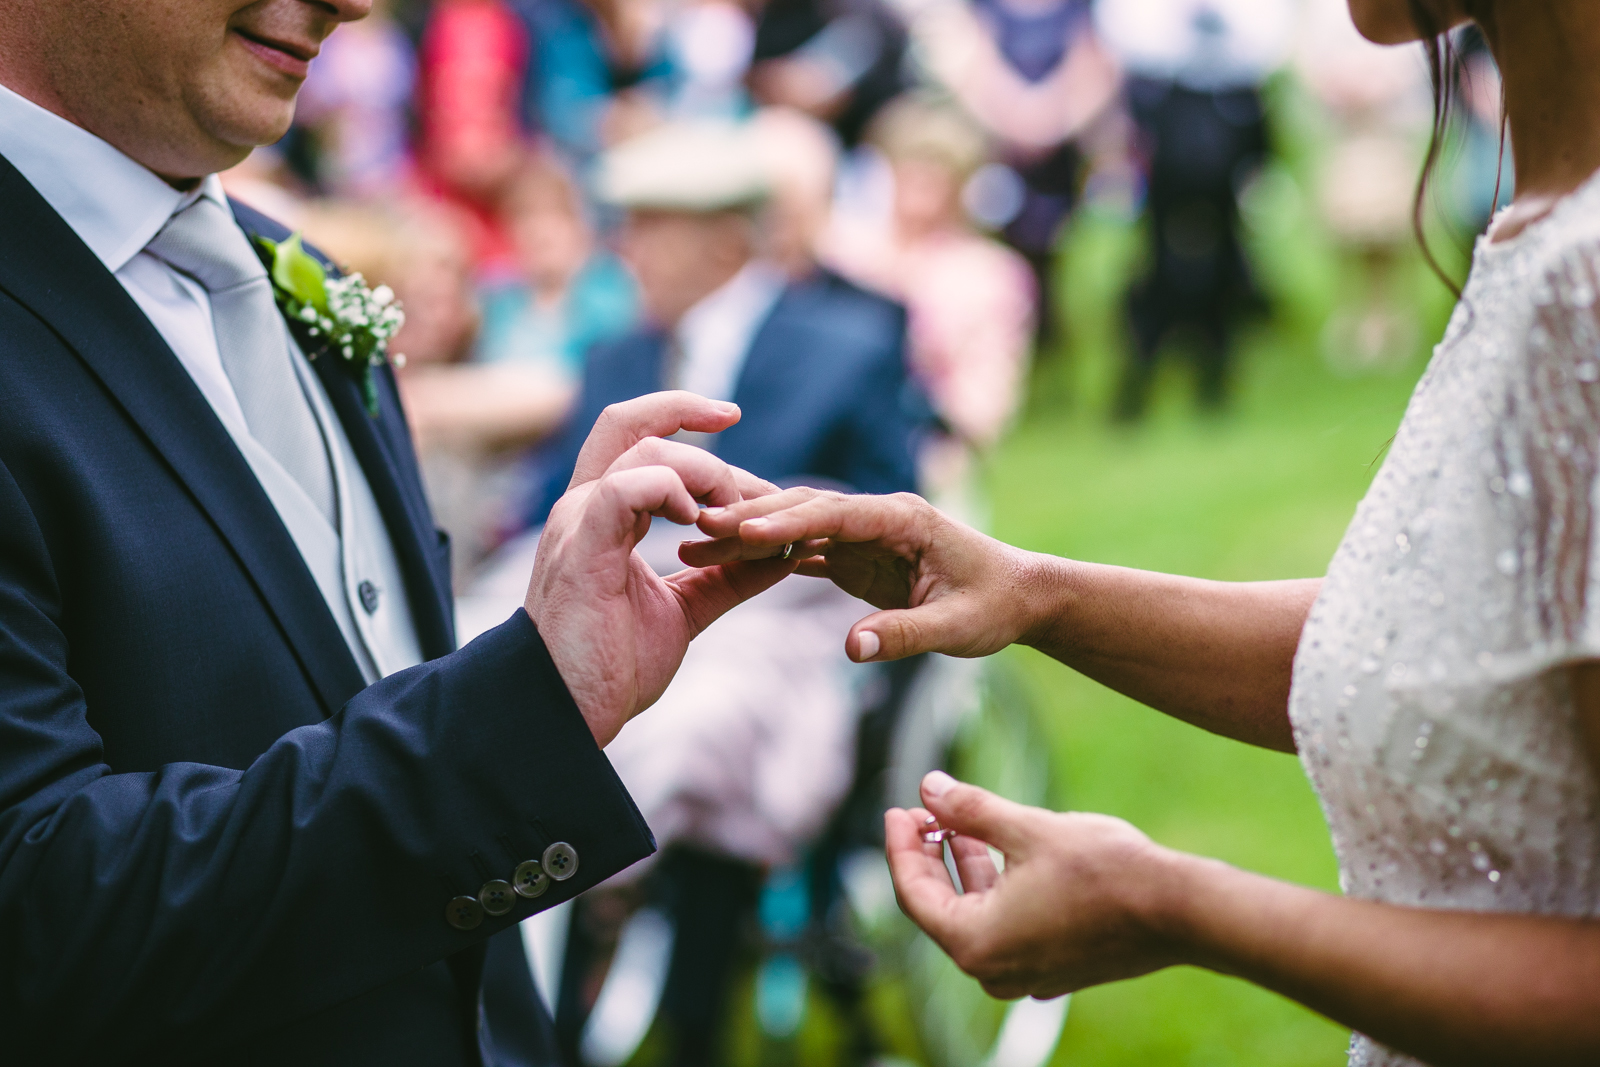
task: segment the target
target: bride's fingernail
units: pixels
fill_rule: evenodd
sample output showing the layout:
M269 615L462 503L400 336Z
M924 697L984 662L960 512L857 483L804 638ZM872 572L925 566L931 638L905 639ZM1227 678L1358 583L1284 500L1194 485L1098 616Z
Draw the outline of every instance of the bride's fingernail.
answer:
M922 780L921 789L925 795L936 798L941 797L957 784L956 780L942 770L936 770L928 773Z
M765 527L769 522L768 518L760 517L745 520L741 525L752 528L759 529Z
M726 507L706 507L701 510L701 514L706 517L715 518L723 514L726 510Z
M881 644L878 635L871 631L862 631L858 636L858 642L859 660L864 661L870 660L876 656L880 650Z

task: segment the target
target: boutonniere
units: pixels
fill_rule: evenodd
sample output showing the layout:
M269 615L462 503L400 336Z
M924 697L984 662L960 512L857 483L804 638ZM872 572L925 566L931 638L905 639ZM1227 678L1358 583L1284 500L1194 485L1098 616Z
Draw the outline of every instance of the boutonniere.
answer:
M360 273L341 275L328 269L304 249L299 232L279 243L257 235L254 239L272 281L276 301L308 358L333 357L360 388L368 415L378 415L378 400L372 370L388 360L387 343L404 323L404 313L387 284L370 290ZM404 357L397 354L393 362L403 366Z

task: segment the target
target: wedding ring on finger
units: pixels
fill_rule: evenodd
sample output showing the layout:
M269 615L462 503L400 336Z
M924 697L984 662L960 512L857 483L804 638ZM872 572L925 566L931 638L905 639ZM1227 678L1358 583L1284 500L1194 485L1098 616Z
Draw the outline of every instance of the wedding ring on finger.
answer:
M799 542L791 542L786 544L779 558L786 561L791 560L798 546Z

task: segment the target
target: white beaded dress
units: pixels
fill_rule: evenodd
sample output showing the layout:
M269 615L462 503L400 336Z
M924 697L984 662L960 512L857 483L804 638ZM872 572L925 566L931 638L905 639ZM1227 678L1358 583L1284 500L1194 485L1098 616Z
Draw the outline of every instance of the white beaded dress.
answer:
M1600 657L1600 307L1600 181L1599 174L1516 237L1496 245L1480 239L1463 299L1412 398L1386 459L1339 546L1304 631L1295 662L1290 708L1297 744L1332 831L1343 889L1353 897L1424 907L1584 916L1600 915L1600 833L1596 782L1578 732L1566 664ZM1416 1063L1358 1034L1349 1053L1352 1067L1392 1067Z

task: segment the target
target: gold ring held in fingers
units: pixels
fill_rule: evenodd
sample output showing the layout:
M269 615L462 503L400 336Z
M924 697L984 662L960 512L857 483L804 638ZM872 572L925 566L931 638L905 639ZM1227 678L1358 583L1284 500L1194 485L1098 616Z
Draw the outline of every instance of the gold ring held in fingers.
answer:
M791 542L785 545L780 558L786 561L793 558L798 542Z

